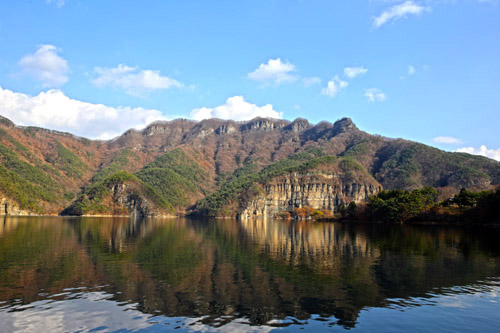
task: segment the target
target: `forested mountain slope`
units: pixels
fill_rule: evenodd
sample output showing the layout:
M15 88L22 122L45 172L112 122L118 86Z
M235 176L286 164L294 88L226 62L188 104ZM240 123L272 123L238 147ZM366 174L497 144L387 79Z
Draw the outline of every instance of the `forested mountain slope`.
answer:
M500 184L500 163L487 158L461 153L450 153L418 143L400 139L391 139L369 134L358 129L350 119L344 118L333 123L324 121L314 125L303 119L293 121L257 118L249 121L239 122L228 120L210 119L197 122L183 119L153 123L142 131L131 130L110 141L89 140L65 133L34 127L21 127L0 116L0 214L14 214L21 211L44 214L59 214L64 211L82 214L113 214L131 211L133 195L146 196L146 201L160 203L152 210L157 214L181 214L209 195L216 195L243 174L259 174L262 169L280 161L284 164L297 154L306 153L311 159L327 156L336 156L358 170L371 177L385 189L414 189L429 185L437 188L444 194L452 193L463 187L483 189ZM126 191L126 198L117 197L113 199L109 195L125 182L134 183L132 194ZM92 196L96 188L110 193L102 196Z

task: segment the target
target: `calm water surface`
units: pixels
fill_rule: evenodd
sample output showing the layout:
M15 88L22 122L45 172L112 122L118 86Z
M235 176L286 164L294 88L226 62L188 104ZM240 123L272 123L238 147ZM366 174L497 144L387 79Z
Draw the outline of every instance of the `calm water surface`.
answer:
M0 217L0 332L115 331L159 331L173 329L184 331L248 331L295 330L413 331L465 331L488 332L500 331L500 229L482 229L430 226L415 226L267 221L247 222L223 221L97 218L6 218Z

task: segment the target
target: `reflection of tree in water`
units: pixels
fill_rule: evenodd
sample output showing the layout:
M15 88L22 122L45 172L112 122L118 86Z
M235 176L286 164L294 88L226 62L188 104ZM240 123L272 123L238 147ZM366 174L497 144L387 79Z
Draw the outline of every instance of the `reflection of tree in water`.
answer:
M0 300L22 298L26 304L45 296L39 294L42 289L51 295L71 287L102 285L119 300L137 302L142 312L171 316L204 317L203 323L215 325L243 317L253 324L264 324L273 319L282 319L288 316L306 320L312 314L337 317L342 325L353 326L362 307L385 306L388 298L403 298L424 296L429 292L452 286L469 284L491 276L499 276L499 247L494 241L499 231L472 231L459 228L334 224L303 222L255 221L224 221L97 219L40 219L34 220L9 218L0 227Z

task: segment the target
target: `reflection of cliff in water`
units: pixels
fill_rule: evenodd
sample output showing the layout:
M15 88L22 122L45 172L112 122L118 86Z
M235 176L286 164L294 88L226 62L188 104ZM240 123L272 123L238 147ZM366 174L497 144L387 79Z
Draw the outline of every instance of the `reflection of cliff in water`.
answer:
M286 222L278 223L274 220L246 220L240 222L242 228L253 241L259 244L260 250L266 253L269 257L291 265L303 265L323 271L327 270L331 273L336 273L342 262L348 259L358 258L359 261L364 258L369 260L380 256L380 251L366 240L366 235L362 233L350 234L342 231L341 225L330 223L312 223L308 221Z
M331 224L304 222L254 221L225 221L99 219L6 218L0 228L0 301L17 300L27 303L46 297L40 291L50 295L60 293L66 288L103 286L119 300L137 302L142 312L171 316L204 317L203 322L216 326L242 316L255 324L263 324L272 319L290 316L306 320L312 314L337 317L342 325L353 326L362 307L386 306L389 298L407 298L439 292L440 288L468 284L493 276L500 276L499 248L493 240L498 239L498 231L478 232L456 228Z

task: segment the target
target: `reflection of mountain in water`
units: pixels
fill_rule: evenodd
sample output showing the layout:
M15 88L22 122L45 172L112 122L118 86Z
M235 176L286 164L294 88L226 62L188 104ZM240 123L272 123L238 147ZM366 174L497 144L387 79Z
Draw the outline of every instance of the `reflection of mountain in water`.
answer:
M216 326L243 316L255 324L263 324L271 320L290 316L305 320L312 314L337 317L342 325L353 326L362 307L386 306L389 298L406 298L425 295L430 292L438 293L440 288L473 283L487 277L500 276L498 230L472 231L458 228L331 224L303 222L255 221L223 221L98 219L8 218L0 222L0 301L22 300L26 304L60 292L66 288L103 286L119 300L137 302L142 312L169 316L204 317L203 322Z
M335 274L345 258L375 258L380 256L378 249L370 244L363 233L352 235L340 231L341 225L329 223L313 223L304 221L277 223L273 220L241 221L241 227L252 240L260 245L261 250L274 259L293 265L304 265L321 270L327 270L331 273Z

